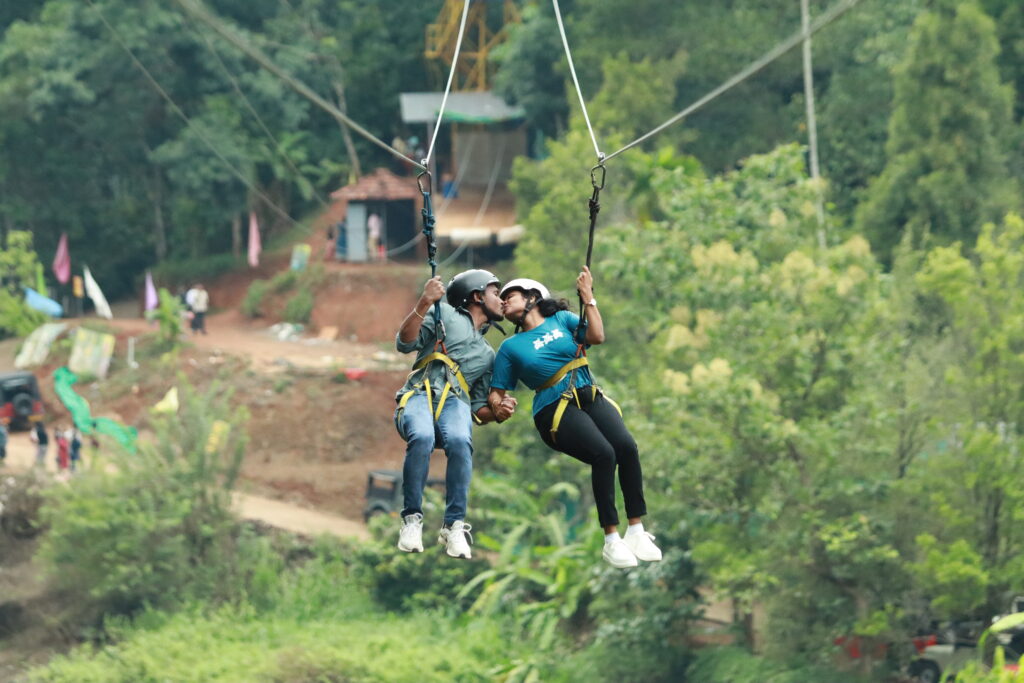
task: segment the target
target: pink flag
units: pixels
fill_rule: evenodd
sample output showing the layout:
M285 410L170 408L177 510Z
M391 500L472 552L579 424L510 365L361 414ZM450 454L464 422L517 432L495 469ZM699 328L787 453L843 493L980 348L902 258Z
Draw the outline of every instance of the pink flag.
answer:
M150 272L147 270L145 284L145 310L149 311L157 308L159 301L157 293Z
M71 264L66 233L62 233L59 242L54 260L52 266L55 275L57 279L61 284L65 284L70 280L71 272Z
M259 264L259 257L261 250L261 243L258 223L255 212L250 212L248 252L248 261L251 267L257 267Z

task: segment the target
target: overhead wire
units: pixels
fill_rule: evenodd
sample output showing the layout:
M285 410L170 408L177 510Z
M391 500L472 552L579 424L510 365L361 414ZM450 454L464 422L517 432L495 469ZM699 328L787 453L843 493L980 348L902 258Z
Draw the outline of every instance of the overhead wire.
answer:
M605 162L645 141L686 117L692 114L773 62L799 45L808 38L837 19L858 4L861 0L842 0L810 23L809 28L802 28L745 67L720 85L660 125L605 157Z
M93 9L119 45L128 55L135 67L139 69L154 89L159 93L172 109L214 154L247 188L264 201L269 208L295 226L300 224L293 218L251 182L247 176L243 173L207 138L198 125L194 123L159 83L147 68L140 61L117 30L113 27L99 8L92 0L86 0L87 4Z
M443 118L449 94L456 70L464 33L467 18L470 5L470 0L464 0L464 5L457 37L454 54L441 105L426 156L422 161L423 166L429 169L429 162L432 156L437 138Z
M273 143L276 150L280 156L288 166L298 177L305 178L305 176L296 166L273 133L269 129L248 98L242 90L236 78L221 57L215 46L210 39L195 26L191 19L187 19L191 30L202 39L210 53L214 56L221 69L232 85L235 92L243 101L246 107L263 131ZM313 194L322 207L326 208L330 205L314 187Z
M601 162L605 160L605 156L600 150L593 128L590 121L586 105L579 83L574 66L571 51L569 47L558 0L552 0L554 10L561 38L564 48L573 82L576 90L585 122L591 138L598 161Z
M236 47L263 67L280 78L296 91L346 125L365 139L395 156L411 163L420 170L426 170L426 166L399 151L376 136L322 97L304 83L277 65L260 50L234 34L206 10L191 0L173 0L180 6L206 24Z

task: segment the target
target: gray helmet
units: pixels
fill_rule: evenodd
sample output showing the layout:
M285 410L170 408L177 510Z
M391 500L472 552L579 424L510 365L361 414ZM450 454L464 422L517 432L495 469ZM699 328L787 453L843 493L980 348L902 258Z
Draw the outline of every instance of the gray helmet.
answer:
M447 284L446 295L448 303L455 308L461 308L465 309L472 300L472 293L478 291L483 292L487 286L493 284L500 287L500 282L494 274L488 271L480 269L471 269L458 274Z

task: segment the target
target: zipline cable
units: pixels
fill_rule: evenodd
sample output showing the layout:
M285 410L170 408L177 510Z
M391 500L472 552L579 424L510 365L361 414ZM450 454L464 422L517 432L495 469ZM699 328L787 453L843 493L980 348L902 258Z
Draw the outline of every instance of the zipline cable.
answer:
M470 4L470 0L464 0L464 5L453 58L451 67L441 105L426 156L422 161L423 166L429 169L429 162L433 153L437 138L443 118L449 94L456 70L462 42Z
M254 60L266 69L280 78L296 91L349 127L367 140L400 159L411 162L417 169L426 170L424 165L400 152L375 136L332 104L319 95L308 86L278 66L261 51L237 36L218 22L209 12L190 0L173 0L180 6L208 25L215 31L238 49Z
M815 33L837 19L858 4L861 0L842 0L811 23L808 30L801 29L756 60L719 86L683 110L652 130L607 156L605 162L613 158L648 139L695 112L793 49Z
M96 12L101 21L111 33L115 40L128 55L133 63L143 74L155 90L164 98L174 111L196 135L232 172L246 187L262 200L279 215L296 227L300 224L260 190L219 151L176 103L142 63L138 59L119 33L109 22L101 10L94 4L93 0L86 0L87 4Z
M195 26L191 19L186 17L192 32L202 39L208 50L215 58L221 69L232 85L236 93L243 101L246 107L263 131L274 144L275 149L290 169L299 177L305 179L304 175L291 160L276 137L269 129L241 88L233 73L227 66L211 40ZM313 194L322 207L327 208L330 206L317 190L313 187Z
M567 39L559 6L558 0L552 0L558 26L573 81L578 97L582 111L594 148L599 163L605 160L605 156L600 150L589 117L584 98L581 91Z

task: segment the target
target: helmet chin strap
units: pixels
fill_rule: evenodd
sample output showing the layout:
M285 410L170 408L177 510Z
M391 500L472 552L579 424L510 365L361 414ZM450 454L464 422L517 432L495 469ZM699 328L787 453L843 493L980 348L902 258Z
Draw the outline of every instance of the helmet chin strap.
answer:
M540 300L540 296L538 296L527 302L519 321L515 325L514 332L512 333L516 334L520 331L527 316Z
M485 324L481 327L480 332L484 336L492 327L498 330L504 336L508 336L503 327L497 323L505 319L502 315L493 313L484 305L482 301L470 301L457 309L469 314L468 306L474 304L479 305L485 314L486 320Z

